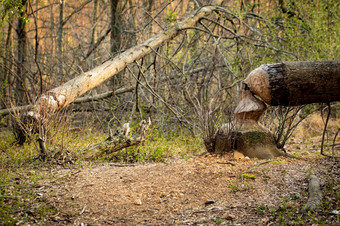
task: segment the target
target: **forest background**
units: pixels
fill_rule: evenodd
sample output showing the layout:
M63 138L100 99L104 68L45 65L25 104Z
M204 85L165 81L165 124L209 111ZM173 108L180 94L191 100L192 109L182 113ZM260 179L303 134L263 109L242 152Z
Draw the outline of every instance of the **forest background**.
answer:
M83 98L79 98L49 121L47 147L51 152L60 154L73 162L81 162L84 151L88 146L103 140L110 133L129 121L133 131L141 120L149 118L153 122L146 139L152 141L137 148L129 148L104 159L133 162L138 161L165 161L168 157L178 155L185 156L201 152L220 126L233 120L233 112L237 104L240 82L252 70L260 65L288 61L338 60L340 53L340 3L335 0L308 0L304 1L282 0L229 0L222 3L221 10L201 19L197 25L185 31L141 59L137 60L115 76L85 94ZM204 6L211 4L210 0L160 0L84 0L80 1L66 0L1 0L0 13L0 46L0 108L5 109L32 104L39 95L103 63L127 49L141 43L183 20L188 15ZM9 132L19 118L18 111L11 114L1 111L2 142L2 150L9 150L6 154L2 153L3 169L21 165L38 154L38 144L33 140L33 144L25 143L21 152L16 148L9 148L15 140L15 134ZM303 118L317 109L326 109L321 105L309 105L297 108L270 108L261 122L278 135L280 129L290 136L295 123L285 128L280 127L280 119L287 119L288 114ZM335 103L332 107L334 118L338 117L339 104ZM277 142L283 147L289 137L281 136ZM11 174L4 170L3 182Z

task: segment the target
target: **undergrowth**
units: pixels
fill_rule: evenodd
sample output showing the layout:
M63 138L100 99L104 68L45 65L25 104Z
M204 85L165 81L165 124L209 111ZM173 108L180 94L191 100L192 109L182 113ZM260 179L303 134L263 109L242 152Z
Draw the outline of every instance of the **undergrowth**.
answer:
M191 157L190 156L196 155L201 153L205 150L201 140L199 137L193 137L181 132L175 132L168 134L164 134L155 128L148 133L144 142L140 145L133 147L133 146L122 150L116 153L112 156L108 156L108 158L115 161L130 162L148 162L152 161L161 162L167 161L168 158L182 158L186 159Z

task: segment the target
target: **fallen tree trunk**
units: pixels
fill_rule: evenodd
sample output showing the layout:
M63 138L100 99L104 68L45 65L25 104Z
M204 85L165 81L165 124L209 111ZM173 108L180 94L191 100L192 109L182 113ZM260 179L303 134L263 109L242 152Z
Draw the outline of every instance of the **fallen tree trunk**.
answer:
M190 29L202 18L209 16L213 11L217 9L222 2L222 0L217 0L213 2L214 6L207 6L199 9L182 21L153 37L141 44L131 48L111 59L107 61L103 64L89 71L82 74L58 87L48 91L40 96L29 111L24 113L22 116L22 122L15 129L16 136L19 143L23 143L26 139L26 130L35 130L27 127L29 127L37 125L44 126L49 116L59 111L71 103L77 98L89 90L99 85L122 70L128 65L154 51L168 41L180 34L183 30Z
M99 66L89 71L84 73L60 86L51 90L40 96L36 102L31 114L39 114L39 112L56 112L63 108L72 102L77 98L89 90L99 85L106 80L124 69L129 64L141 58L150 53L168 41L174 38L184 30L192 27L202 18L207 16L212 13L216 6L208 6L200 9L188 17L183 21L155 36L143 43L129 49ZM222 1L220 0L215 2L219 5Z
M80 104L88 102L97 101L99 101L113 96L114 95L120 95L125 93L134 91L136 86L135 85L128 87L124 88L120 88L114 91L110 91L99 94L98 94L91 96L80 97L74 100L72 103L76 104ZM19 113L21 112L30 110L32 107L32 105L26 105L24 106L20 106L11 108L3 109L0 110L0 116L5 116L9 114ZM184 73L182 74L194 74L202 71L206 68L205 67L202 67L187 71L182 72ZM177 77L179 77L175 75L174 75L169 78L168 77L164 77L159 81L162 82L166 81L169 79L173 79ZM216 68L220 68L227 67L224 65L219 65L221 66L216 66Z
M268 104L274 106L280 105L287 106L293 106L314 103L326 103L340 100L340 61L312 61L310 62L288 62L273 64L265 64L252 71L244 81L252 93L258 96Z

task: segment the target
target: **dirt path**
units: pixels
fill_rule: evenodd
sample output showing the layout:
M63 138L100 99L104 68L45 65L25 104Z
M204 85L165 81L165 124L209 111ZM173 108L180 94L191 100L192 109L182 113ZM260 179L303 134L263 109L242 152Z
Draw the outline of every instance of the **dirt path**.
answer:
M173 225L242 224L262 225L272 222L272 218L262 213L262 209L276 209L284 197L301 197L299 202L305 202L307 183L306 174L310 171L312 160L295 160L282 158L278 161L254 167L254 163L260 160L230 161L231 156L218 157L209 155L199 157L186 160L175 160L165 163L140 164L122 167L115 164L103 164L87 170L66 172L69 178L53 186L47 191L49 203L59 209L60 213L56 216L51 217L49 224L64 225L72 224L81 225ZM248 174L241 177L242 173L248 171L253 168ZM255 178L246 178L254 174ZM300 205L297 201L296 205Z

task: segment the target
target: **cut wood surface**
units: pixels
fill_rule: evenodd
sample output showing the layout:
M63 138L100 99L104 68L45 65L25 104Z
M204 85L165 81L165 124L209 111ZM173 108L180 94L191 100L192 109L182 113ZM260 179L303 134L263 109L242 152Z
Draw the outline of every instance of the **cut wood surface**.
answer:
M239 98L240 100L234 112L236 121L236 123L246 123L250 120L252 121L259 122L258 121L266 109L266 107L264 103L255 97L254 97L250 91L250 90L241 89L240 91Z
M340 101L340 61L313 61L309 62L286 62L274 64L266 64L261 66L250 73L244 82L247 85L251 92L263 99L267 104L275 106L278 105L289 106L293 106L314 103L326 103L334 101Z

